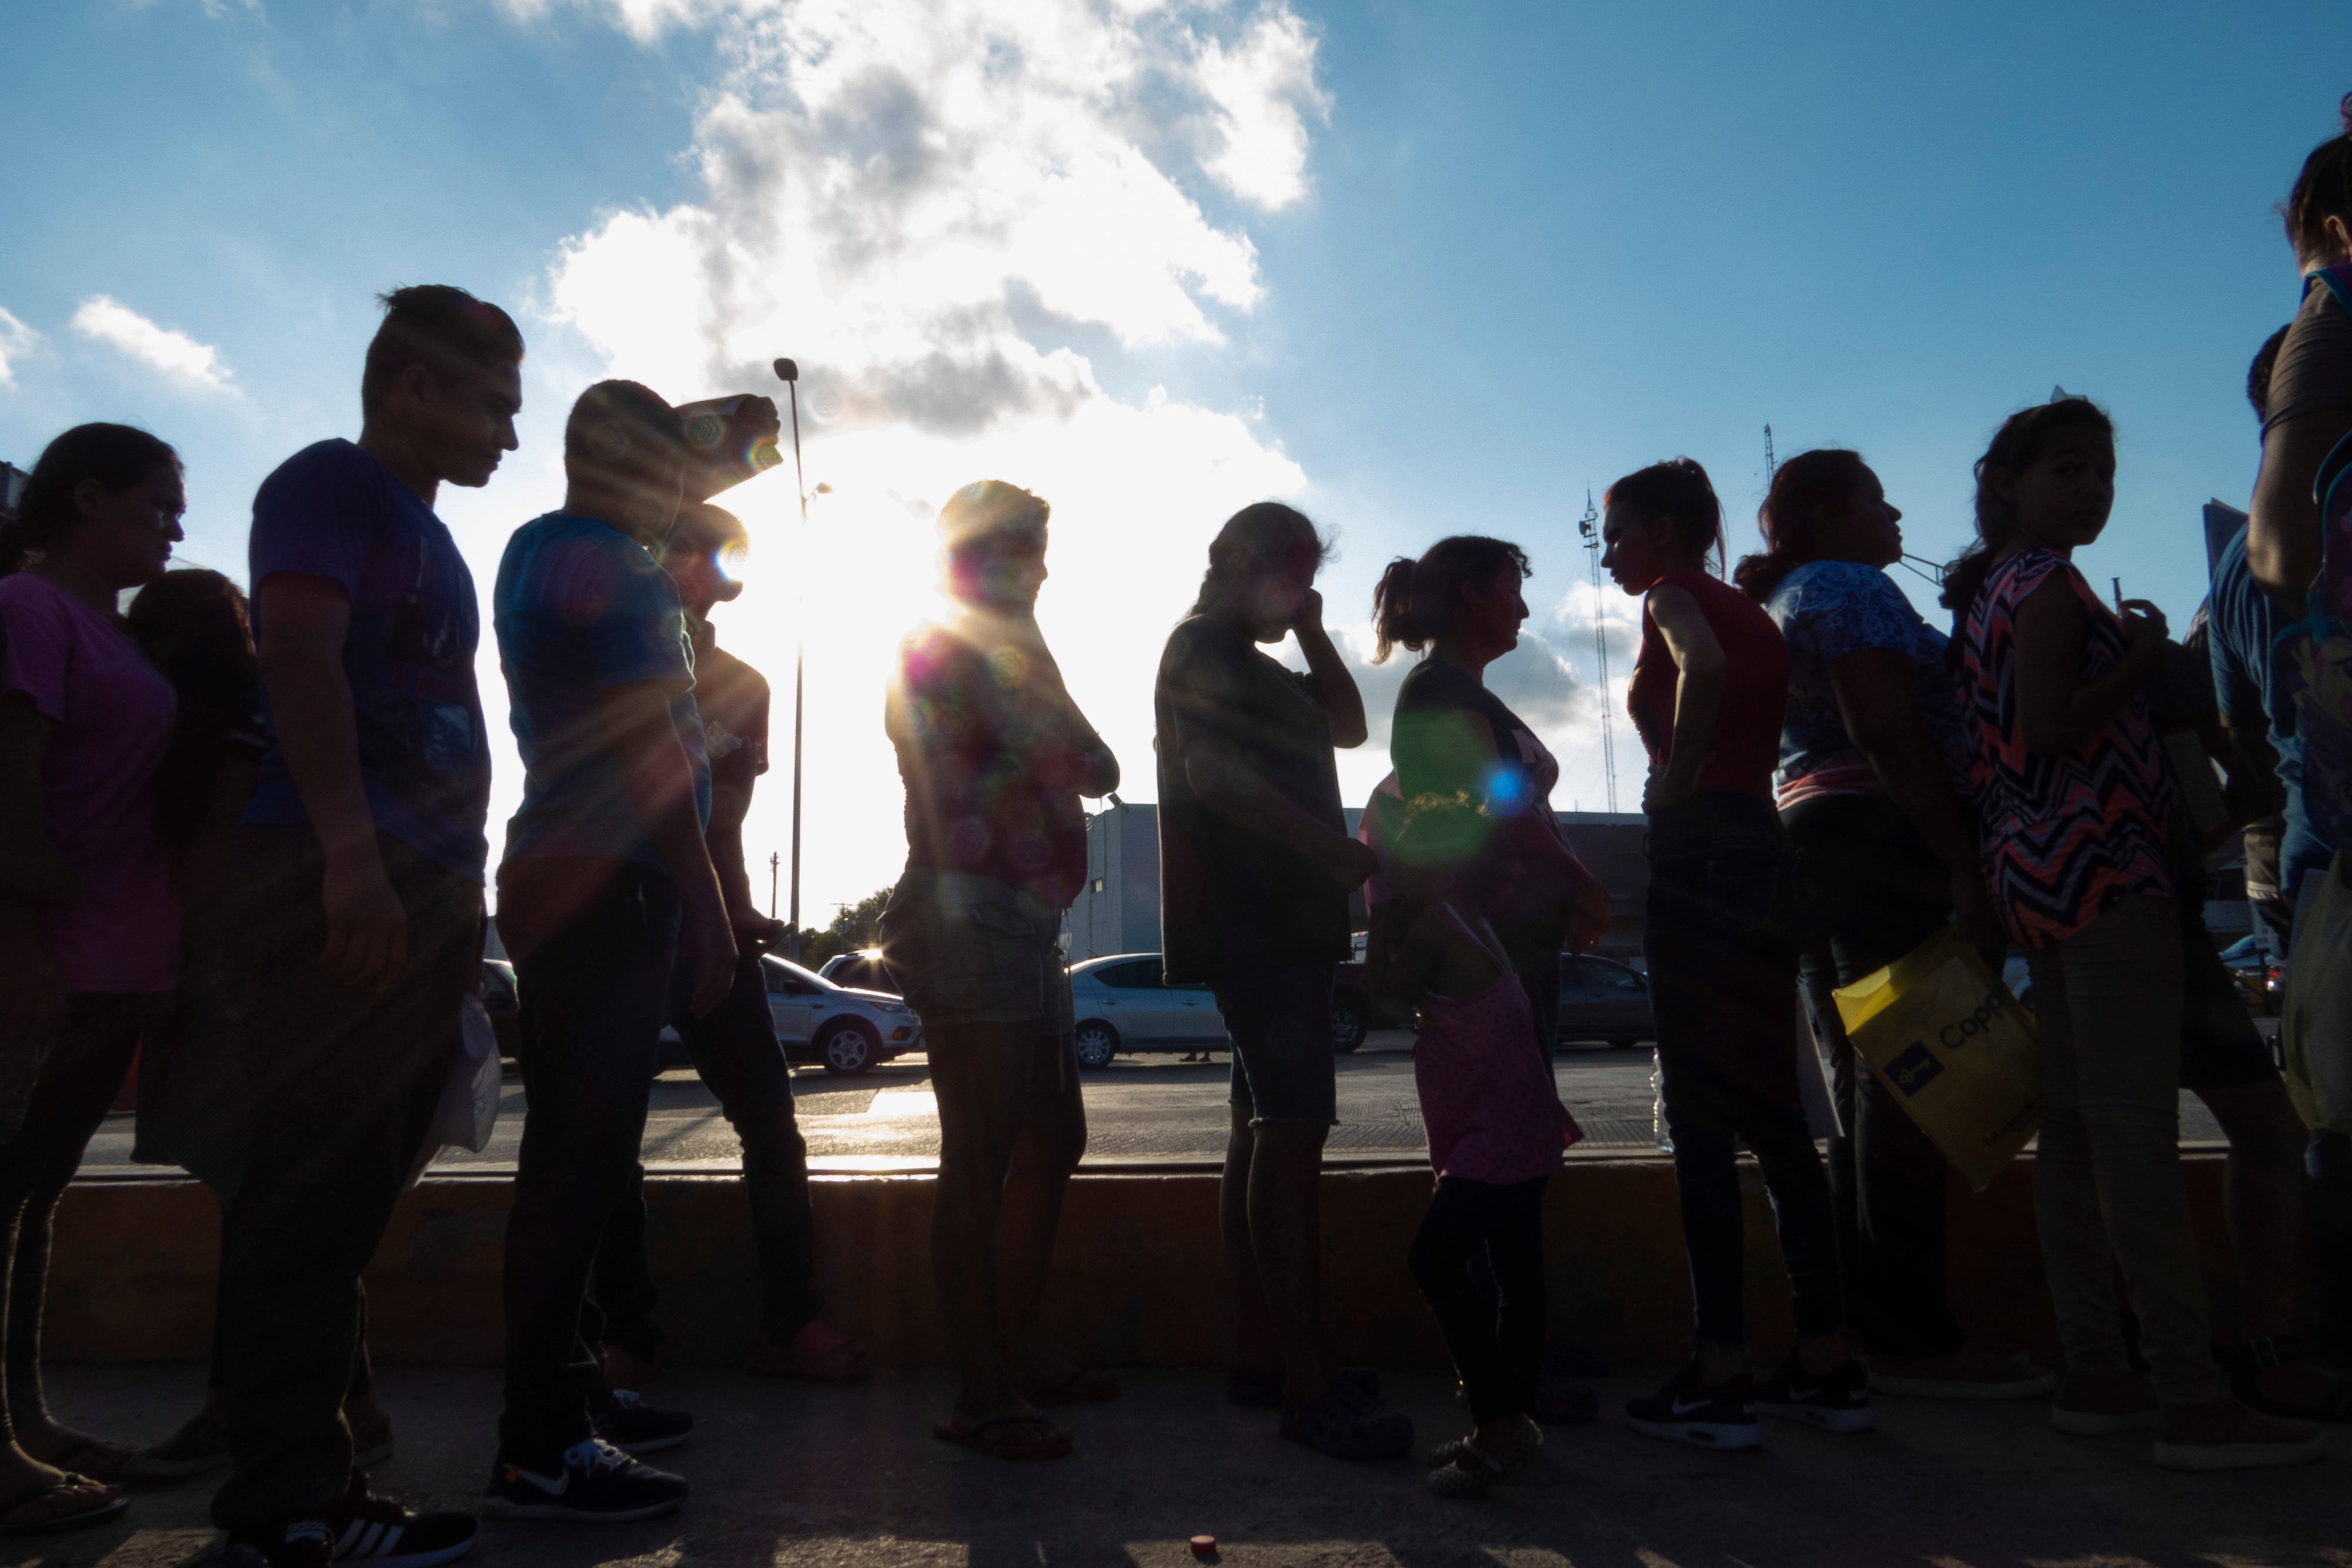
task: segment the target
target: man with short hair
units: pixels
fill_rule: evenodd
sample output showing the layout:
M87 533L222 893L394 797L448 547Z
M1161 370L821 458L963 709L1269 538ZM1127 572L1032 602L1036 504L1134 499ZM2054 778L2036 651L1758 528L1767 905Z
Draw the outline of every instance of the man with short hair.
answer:
M607 380L583 392L566 423L564 505L519 528L508 543L494 591L494 620L526 780L499 874L500 935L517 967L521 1062L529 1106L507 1235L504 1281L507 1377L497 1460L481 1507L496 1518L611 1522L665 1515L684 1501L686 1481L631 1458L683 1443L691 1420L611 1391L579 1330L600 1233L635 1171L674 959L682 940L694 957L686 1011L708 1015L734 982L737 951L719 880L704 844L710 787L685 615L677 590L656 559L679 510L688 456L677 412L641 384Z
M489 762L473 668L479 619L471 574L432 506L442 483L479 488L514 447L523 342L507 314L458 288L436 285L394 289L364 361L360 440L316 443L278 467L257 492L248 553L268 745L235 847L242 880L228 924L228 967L246 1032L251 1128L241 1179L224 1200L218 1357L234 1469L212 1507L237 1560L278 1568L324 1568L350 1539L380 1568L426 1568L468 1551L477 1527L467 1514L417 1515L368 1492L341 1410L362 1348L361 1275L381 1239L458 1049L459 1006L478 982Z

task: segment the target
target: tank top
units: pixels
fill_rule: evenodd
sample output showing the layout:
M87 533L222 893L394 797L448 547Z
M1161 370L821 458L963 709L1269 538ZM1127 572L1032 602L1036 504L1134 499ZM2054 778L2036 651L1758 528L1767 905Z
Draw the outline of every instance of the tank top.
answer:
M1692 595L1723 650L1727 664L1725 685L1710 747L1714 757L1698 779L1699 789L1736 789L1771 800L1788 694L1790 662L1782 634L1765 610L1732 586L1700 571L1665 573L1654 586L1677 586ZM1627 695L1628 708L1655 769L1669 765L1680 672L1644 601L1642 644Z

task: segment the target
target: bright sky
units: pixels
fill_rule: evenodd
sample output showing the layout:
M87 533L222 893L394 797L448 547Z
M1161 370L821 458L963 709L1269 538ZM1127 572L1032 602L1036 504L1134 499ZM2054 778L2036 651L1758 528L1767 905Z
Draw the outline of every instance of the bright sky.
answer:
M2217 5L1320 5L1295 0L457 0L390 5L99 0L12 16L0 124L0 455L26 466L58 429L98 417L145 424L184 452L192 502L184 559L241 574L249 498L268 469L310 440L357 434L357 374L377 291L401 282L457 281L513 310L530 344L521 448L486 490L443 495L485 596L508 532L559 500L561 417L590 379L634 375L677 400L776 386L768 361L800 360L808 480L834 486L797 536L789 468L735 495L757 538L750 591L719 614L720 637L777 685L777 764L746 832L755 859L785 846L792 650L805 633L809 682L804 912L813 923L894 878L904 851L878 696L892 649L932 591L930 516L955 484L990 475L1034 487L1055 502L1054 574L1040 612L1076 695L1122 758L1131 801L1151 799L1150 675L1222 517L1249 499L1285 497L1339 534L1329 618L1356 650L1380 564L1454 530L1517 538L1536 559L1528 639L1491 678L1562 756L1561 808L1602 806L1589 564L1574 533L1587 487L1675 453L1709 466L1745 549L1764 481L1762 446L1856 445L1881 471L1915 553L1942 559L1967 538L1970 464L2002 415L2061 385L2107 405L2122 432L2116 520L2082 566L2186 620L2202 593L2201 502L2245 499L2256 456L2243 367L2298 295L2273 209L2348 86L2340 3ZM487 627L481 682L499 754L493 852L520 785ZM1342 767L1351 801L1385 771L1385 727ZM1629 664L1627 603L1610 591L1616 701ZM1640 762L1618 723L1621 803L1638 797ZM1401 670L1366 678L1381 716Z

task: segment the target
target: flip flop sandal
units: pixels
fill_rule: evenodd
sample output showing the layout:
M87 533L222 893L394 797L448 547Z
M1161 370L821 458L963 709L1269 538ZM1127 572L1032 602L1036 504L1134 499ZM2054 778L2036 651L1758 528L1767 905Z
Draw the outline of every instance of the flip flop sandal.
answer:
M2283 1335L2262 1339L2251 1339L2239 1345L2232 1366L2240 1399L2264 1414L2285 1419L2352 1421L2352 1378L2328 1368L2332 1378L2326 1394L2314 1403L2299 1404L2262 1398L2258 1391L2259 1373L2299 1361L2310 1361L2295 1336Z
M1059 1384L1037 1384L1024 1388L1024 1396L1035 1406L1051 1406L1101 1403L1119 1397L1121 1391L1116 1380L1105 1374L1079 1367Z
M22 1535L83 1527L100 1522L122 1513L129 1506L129 1500L112 1488L79 1473L68 1472L58 1480L24 1492L0 1505L0 1536ZM59 1509L76 1496L89 1500L82 1506ZM51 1511L42 1511L45 1504Z
M825 1356L809 1357L788 1346L778 1346L766 1342L755 1346L745 1361L748 1369L761 1375L793 1377L823 1383L845 1383L862 1377L870 1370L872 1348L861 1341L848 1339Z
M89 1479L110 1485L125 1478L138 1450L91 1436L83 1436L59 1452L42 1460L60 1469L78 1472Z
M1460 1500L1480 1500L1508 1473L1506 1468L1465 1439L1458 1442L1461 1452L1445 1464L1430 1471L1425 1479L1432 1492L1437 1496Z
M933 1430L936 1438L1002 1459L1025 1461L1068 1458L1072 1450L1072 1434L1038 1416L1006 1415L963 1427L951 1420L936 1421ZM1015 1429L1027 1433L1026 1437L1013 1435Z
M1498 1465L1505 1474L1514 1473L1532 1461L1544 1444L1539 1431L1535 1441L1516 1451L1495 1456L1475 1448L1467 1437L1445 1441L1428 1452L1423 1460L1425 1469L1433 1470L1460 1462L1467 1456L1475 1456L1487 1463Z

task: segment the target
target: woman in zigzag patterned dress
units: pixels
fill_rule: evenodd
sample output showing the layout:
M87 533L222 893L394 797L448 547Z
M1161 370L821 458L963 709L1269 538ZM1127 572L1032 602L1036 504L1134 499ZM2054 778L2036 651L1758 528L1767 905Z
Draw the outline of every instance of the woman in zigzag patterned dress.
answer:
M2053 1413L2060 1429L2085 1436L2155 1427L2157 1462L2177 1469L2214 1469L2290 1464L2320 1457L2317 1428L2259 1415L2232 1400L2213 1362L2177 1144L2184 946L2163 846L2173 798L2144 691L2165 650L2165 624L2155 605L2135 600L2110 612L2071 563L2072 551L2099 538L2114 502L2113 426L2088 400L2063 397L2011 416L1976 467L1979 543L1948 570L1945 603L1961 612L1962 699L1976 750L1973 777L1990 883L2012 936L2028 950L2042 1032L2043 1113L2035 1175L2037 1219L2067 1364ZM2111 1256L2126 1281L2154 1388L2130 1373L2112 1281Z

